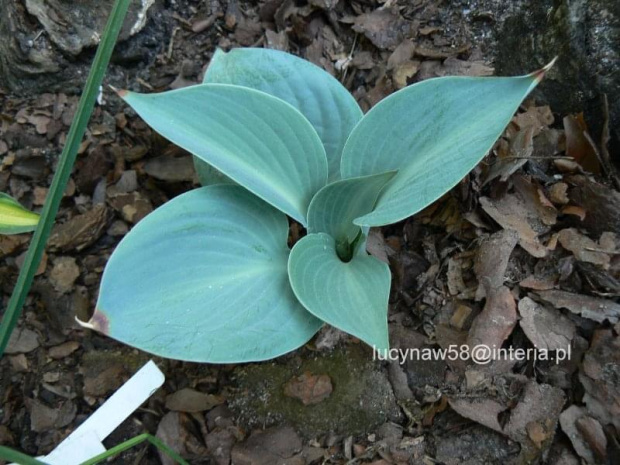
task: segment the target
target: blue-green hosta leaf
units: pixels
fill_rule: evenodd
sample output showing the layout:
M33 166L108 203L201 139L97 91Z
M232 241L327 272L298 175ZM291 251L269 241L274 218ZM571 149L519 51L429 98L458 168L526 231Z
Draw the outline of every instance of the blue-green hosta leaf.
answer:
M195 170L201 185L206 186L220 184L238 184L215 168L194 155L192 158Z
M309 312L326 322L358 338L380 350L389 349L387 317L388 301L390 285L390 271L387 265L364 252L355 254L350 262L344 263L336 255L334 239L326 233L308 235L295 244L291 252L288 265L290 282L296 296Z
M362 116L362 112L355 100L342 84L328 73L310 62L282 51L256 48L238 48L226 53L218 49L212 59L205 75L204 82L240 85L256 89L268 93L289 103L300 111L315 128L325 147L329 166L329 182L340 179L340 161L343 148L349 134Z
M165 137L208 163L264 200L305 225L307 208L314 194L327 183L327 162L324 149L316 132L307 120L293 107L280 99L250 88L223 84L203 84L156 94L144 94L122 91L121 95L148 124Z
M360 227L354 224L353 220L372 211L381 190L394 176L396 172L392 171L385 173L337 181L322 188L315 196L311 202L308 211L308 233L326 233L333 237L337 243L342 242L351 243L359 233Z
M140 221L116 248L105 269L95 313L90 321L89 326L127 344L164 357L190 361L220 363L257 361L273 358L301 346L314 335L322 323L303 308L292 292L287 273L289 251L287 246L288 224L285 216L240 186L218 185L194 190L175 198Z
M26 209L17 201L7 194L0 192L0 234L8 235L34 231L39 221L39 215Z
M522 101L542 78L547 68L536 73L514 78L496 77L481 78L453 77L430 79L398 91L382 101L369 111L351 133L343 152L341 168L343 178L375 174L398 169L398 173L382 192L374 211L356 219L359 225L380 226L394 223L418 212L457 184L487 153L501 134Z

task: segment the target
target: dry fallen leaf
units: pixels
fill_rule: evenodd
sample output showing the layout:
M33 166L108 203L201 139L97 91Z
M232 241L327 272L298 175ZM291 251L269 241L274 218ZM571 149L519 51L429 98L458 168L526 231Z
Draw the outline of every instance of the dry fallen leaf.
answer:
M482 242L475 259L474 268L478 281L478 288L476 292L476 300L480 300L486 296L485 290L489 287L493 289L499 288L505 281L505 274L510 257L519 239L517 232L512 230L503 230L494 234Z
M598 243L583 235L573 228L568 228L560 231L558 235L558 239L563 248L573 253L576 259L581 261L590 263L601 266L604 269L608 269L610 264L611 254L616 253L615 238L615 234L608 232L603 234Z
M562 429L570 440L575 450L588 464L606 463L606 455L607 441L602 427L598 421L588 415L586 409L572 404L569 408L562 412L560 416L560 424Z
M585 170L595 174L600 174L601 170L600 163L597 155L596 148L592 145L591 138L586 137L588 130L582 113L575 115L567 115L563 120L566 137L566 155L573 158L576 162L580 164Z
M620 369L620 336L614 335L611 329L595 331L589 350L584 357L579 378L585 390L584 400L589 414L598 420L604 425L613 424L616 430L620 430L620 385L617 374Z
M498 432L502 433L503 429L499 421L499 414L507 410L506 406L490 398L473 399L465 398L453 398L449 400L450 407L460 415Z
M547 384L540 384L531 378L526 385L518 404L511 410L510 417L504 428L504 433L514 440L518 441L527 449L533 444L535 450L540 449L540 445L535 443L530 436L532 429L532 423L538 423L547 432L545 440L548 446L553 438L560 413L565 402L565 395L562 390Z
M497 200L484 197L480 197L480 203L484 211L490 216L506 230L513 230L517 232L519 236L519 244L529 253L535 257L541 258L547 256L547 248L538 240L538 235L546 230L540 223L534 212L529 209L518 195L514 194L507 194L502 198Z
M537 303L528 297L524 297L518 304L518 309L521 317L519 324L528 338L536 348L550 351L565 350L569 347L576 331L574 323L555 309L550 309Z
M525 164L532 155L533 151L534 129L531 125L521 130L511 139L508 152L501 151L488 173L483 185L485 185L491 181L499 177L501 182L506 182L509 177Z
M369 13L362 14L356 17L352 29L356 32L364 34L375 46L381 49L395 50L405 37L408 37L411 30L411 26L410 22L404 19L396 8L381 8Z
M553 185L549 188L549 195L550 199L554 204L561 205L565 205L570 201L567 194L568 186L565 182L560 182Z
M610 300L603 299L559 290L548 290L546 291L540 291L537 293L542 299L558 308L564 308L583 317L602 323L607 320L614 324L620 321L620 305Z
M526 111L515 116L512 121L514 123L522 130L528 128L532 128L534 137L538 136L543 130L553 124L554 120L553 114L549 106L530 106Z
M467 345L471 348L481 345L491 349L499 349L507 338L512 332L517 323L517 316L515 300L512 294L508 288L504 286L493 289L487 286L486 289L486 301L483 310L475 319L469 332L467 340Z

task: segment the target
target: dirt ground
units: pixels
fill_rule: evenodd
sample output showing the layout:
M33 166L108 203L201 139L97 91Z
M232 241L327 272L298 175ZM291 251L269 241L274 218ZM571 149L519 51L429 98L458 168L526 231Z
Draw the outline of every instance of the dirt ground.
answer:
M497 359L483 364L460 360L378 361L360 341L326 327L307 346L272 362L218 366L154 359L166 376L165 385L104 442L108 448L145 431L155 434L194 464L425 464L620 464L620 183L607 145L606 114L600 111L601 134L590 134L582 115L559 114L531 99L524 104L488 157L460 184L422 212L398 224L374 231L369 251L389 263L393 274L389 317L391 346L403 350L448 349L464 345L540 351L538 360ZM106 86L92 118L35 283L6 355L0 361L0 443L33 455L48 453L151 357L77 325L74 316L86 321L93 310L104 265L120 239L143 217L169 199L198 185L190 155L155 134ZM354 95L365 111L394 91L421 80L446 75L493 76L493 18L475 2L407 1L270 0L258 2L174 0L153 5L145 29L119 46L105 83L142 92L164 91L198 83L216 47L270 47L300 55L334 74ZM79 83L94 50L90 46L67 63L75 73L44 92L19 95L0 88L0 189L36 211L41 208L79 98L70 90ZM29 240L28 235L0 237L0 296L5 309ZM153 447L140 445L110 463L157 464L162 459Z

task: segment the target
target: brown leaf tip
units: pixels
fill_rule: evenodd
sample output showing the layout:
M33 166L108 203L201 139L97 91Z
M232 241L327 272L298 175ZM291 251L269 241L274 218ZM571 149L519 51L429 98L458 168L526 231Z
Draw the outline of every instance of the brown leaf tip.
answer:
M90 321L93 326L95 330L108 335L109 329L109 321L107 316L103 312L96 308L94 313Z
M556 56L546 65L541 69L531 74L534 78L537 84L540 83L545 76L548 71L552 68L558 59L559 56Z
M120 97L123 98L129 93L129 91L124 89L120 89L120 90L111 85L108 86Z
M81 321L77 317L75 318L77 322L80 326L100 332L104 334L109 334L109 320L107 316L100 309L96 308L94 314L88 322Z

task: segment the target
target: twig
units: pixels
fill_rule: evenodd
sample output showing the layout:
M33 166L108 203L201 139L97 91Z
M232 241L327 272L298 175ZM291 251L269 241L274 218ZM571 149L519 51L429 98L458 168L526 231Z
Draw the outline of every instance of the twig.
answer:
M570 160L574 160L574 157L568 156L505 156L507 157L498 158L498 161L505 160L517 159L538 160L553 160L557 159Z

